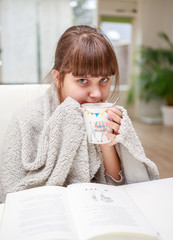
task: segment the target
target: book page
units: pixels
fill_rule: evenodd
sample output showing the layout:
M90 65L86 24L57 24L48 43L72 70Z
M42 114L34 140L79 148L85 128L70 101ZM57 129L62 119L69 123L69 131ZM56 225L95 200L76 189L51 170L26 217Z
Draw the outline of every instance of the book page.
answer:
M1 224L4 210L4 204L0 204L0 226Z
M2 240L6 239L10 240L12 239L33 240L62 239L71 239L73 236L72 224L68 208L66 204L66 188L60 187L41 187L14 193L8 194L5 205L4 215L1 227L1 232L0 239Z
M111 233L113 235L118 236L118 232L127 237L127 235L137 237L138 240L140 235L147 239L147 235L151 235L153 239L158 239L153 237L154 235L156 238L156 233L152 229L150 225L143 216L133 203L130 197L123 190L117 187L108 185L89 183L87 184L75 184L68 186L68 195L70 200L71 208L73 212L74 220L79 231L80 239L89 239L95 236Z
M135 203L135 204L147 218L153 226L159 233L161 239L169 240L173 240L173 183L173 178L166 178L168 179L163 179L148 181L149 182L136 183L122 186L132 199Z

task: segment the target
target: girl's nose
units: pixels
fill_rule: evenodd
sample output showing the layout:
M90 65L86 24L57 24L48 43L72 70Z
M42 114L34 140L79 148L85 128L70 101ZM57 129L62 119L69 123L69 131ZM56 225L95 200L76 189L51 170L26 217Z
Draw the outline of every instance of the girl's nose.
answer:
M99 99L100 97L101 99L101 92L99 87L95 87L91 89L90 93L90 97Z

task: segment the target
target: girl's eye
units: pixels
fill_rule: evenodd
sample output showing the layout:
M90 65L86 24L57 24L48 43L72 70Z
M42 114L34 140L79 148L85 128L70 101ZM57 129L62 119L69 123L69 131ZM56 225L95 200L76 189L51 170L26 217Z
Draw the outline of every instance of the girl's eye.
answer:
M107 78L103 78L99 80L101 81L100 82L104 83L108 82L109 79Z
M82 84L86 84L88 81L85 79L79 79L78 82Z

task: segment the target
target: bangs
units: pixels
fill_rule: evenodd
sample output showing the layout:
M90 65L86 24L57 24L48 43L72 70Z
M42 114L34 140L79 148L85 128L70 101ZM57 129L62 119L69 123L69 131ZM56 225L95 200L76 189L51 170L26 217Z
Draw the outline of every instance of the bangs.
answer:
M69 73L70 72L75 76L91 76L95 77L104 76L109 76L116 75L119 73L117 72L118 66L116 56L112 47L109 43L107 39L105 37L99 38L95 35L89 35L84 34L84 35L79 37L75 43L75 44L72 49L68 49L66 57L67 62L66 60L64 63L63 69L64 71Z

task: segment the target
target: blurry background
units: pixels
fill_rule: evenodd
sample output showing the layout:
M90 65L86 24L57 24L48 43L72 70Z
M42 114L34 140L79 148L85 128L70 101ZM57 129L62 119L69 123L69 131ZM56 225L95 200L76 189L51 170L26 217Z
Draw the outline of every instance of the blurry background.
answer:
M138 96L139 88L132 87L138 75L142 71L139 64L136 64L138 57L137 51L140 46L145 46L153 48L166 49L169 47L167 42L158 37L158 32L164 32L169 37L169 41L173 42L173 0L0 0L0 84L5 84L42 83L44 78L51 68L53 64L55 49L59 38L64 31L69 27L73 25L85 24L96 27L100 27L109 38L114 46L118 59L120 71L120 84L119 91L120 99L119 104L127 107L136 130L142 142L147 156L153 160L159 167L161 178L173 176L173 126L173 114L172 117L172 123L165 126L161 109L165 102L164 98L159 96L155 97L155 93L151 92L151 99L147 101ZM169 65L170 69L171 83L168 87L173 97L173 73L173 56L169 58ZM135 101L127 106L127 97L130 91L131 96L136 96ZM151 79L159 71L157 65L151 75ZM162 83L167 81L163 78ZM171 54L173 55L173 47Z

